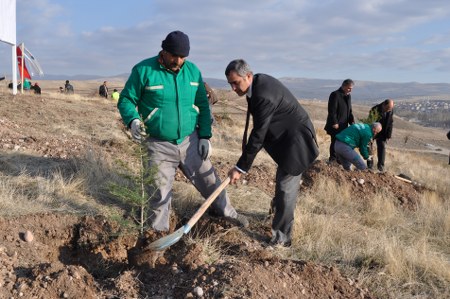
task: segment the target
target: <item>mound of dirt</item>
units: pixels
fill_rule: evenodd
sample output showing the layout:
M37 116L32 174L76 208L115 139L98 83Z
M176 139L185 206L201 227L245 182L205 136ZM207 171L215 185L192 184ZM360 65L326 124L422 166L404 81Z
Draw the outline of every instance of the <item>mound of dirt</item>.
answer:
M237 229L233 224L223 219L205 217L197 225L194 235L209 233L215 235L220 235L220 243L227 255L211 263L205 261L205 249L199 243L188 243L183 239L165 251L152 254L157 255L152 264L135 268L128 263L127 254L136 244L138 236L121 231L118 225L101 217L81 217L58 214L42 214L0 219L0 298L7 298L209 298L372 298L366 289L361 288L356 281L345 278L336 269L303 261L282 260L276 256L276 251L270 247L264 247L249 236L237 239L230 237L228 232ZM26 242L23 236L26 231L30 231L34 237L32 241Z
M396 199L396 204L408 209L412 210L416 209L420 198L420 193L424 191L424 187L417 184L412 184L398 179L392 174L387 172L361 171L345 171L342 167L337 164L329 164L324 161L317 160L304 175L302 188L306 189L311 188L316 180L317 176L326 176L328 180L336 182L339 184L349 183L351 187L351 195L353 200L366 200L372 198L374 194L382 189L393 194Z

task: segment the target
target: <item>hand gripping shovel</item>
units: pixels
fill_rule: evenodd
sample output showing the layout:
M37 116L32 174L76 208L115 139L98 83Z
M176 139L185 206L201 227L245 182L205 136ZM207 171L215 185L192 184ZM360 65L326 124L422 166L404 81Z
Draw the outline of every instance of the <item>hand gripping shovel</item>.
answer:
M205 212L212 203L216 198L229 183L230 181L230 177L227 177L227 179L221 183L221 184L204 202L201 206L186 224L173 233L163 237L153 242L146 247L146 249L156 251L160 251L165 249L180 240L183 235L187 234Z

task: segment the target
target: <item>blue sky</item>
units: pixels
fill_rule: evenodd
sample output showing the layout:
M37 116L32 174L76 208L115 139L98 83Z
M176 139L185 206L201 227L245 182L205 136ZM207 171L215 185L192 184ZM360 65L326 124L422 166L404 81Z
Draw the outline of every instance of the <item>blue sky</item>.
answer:
M180 30L188 34L191 42L191 55L187 58L197 64L205 77L224 79L224 70L229 61L236 58L246 59L255 72L267 73L276 77L291 77L333 79L351 78L358 81L403 82L415 81L424 83L439 82L450 83L450 0L326 0L317 1L305 0L191 0L187 1L161 0L140 1L136 0L119 1L87 0L17 0L17 42L23 42L39 61L45 73L70 75L83 74L109 76L130 72L133 65L146 58L156 55L161 48L161 42L170 31ZM0 75L10 73L10 49L6 44L0 43Z

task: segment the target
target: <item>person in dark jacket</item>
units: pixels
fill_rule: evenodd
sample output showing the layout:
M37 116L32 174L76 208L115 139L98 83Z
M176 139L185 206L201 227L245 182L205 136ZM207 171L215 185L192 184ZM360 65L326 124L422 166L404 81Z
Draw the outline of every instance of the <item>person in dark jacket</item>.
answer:
M289 246L291 242L292 229L294 221L294 212L302 174L313 162L318 156L319 152L314 127L307 113L294 96L280 81L266 74L253 74L248 64L242 58L230 62L227 67L225 73L228 82L237 95L246 96L248 105L247 118L243 139L242 154L237 163L229 172L231 183L235 185L242 175L249 171L258 152L264 148L277 164L275 195L272 201L272 207L275 212L272 224L272 237L269 243ZM247 134L250 114L253 118L253 126L247 142Z
M74 89L72 85L70 84L69 80L66 80L65 83L64 92L67 94L74 94Z
M38 83L37 82L32 86L32 90L33 89L35 94L41 94L41 89Z
M107 81L104 81L102 85L100 85L99 90L99 94L101 97L108 98L108 92Z
M377 167L380 172L384 171L386 149L386 145L387 141L391 138L392 134L393 126L393 115L394 101L391 99L386 99L381 103L372 107L369 113L369 119L372 121L381 123L382 127L382 131L375 136L375 140L377 145Z
M450 130L447 134L447 137L450 141ZM450 164L450 151L449 153L449 166Z
M354 118L352 110L351 96L351 92L354 86L354 82L350 79L345 79L342 84L340 88L332 92L329 97L328 106L328 114L326 124L324 130L331 136L331 141L329 151L330 155L329 162L337 161L336 155L334 150L334 146L336 139L336 134L337 134L349 126L349 125L354 124Z

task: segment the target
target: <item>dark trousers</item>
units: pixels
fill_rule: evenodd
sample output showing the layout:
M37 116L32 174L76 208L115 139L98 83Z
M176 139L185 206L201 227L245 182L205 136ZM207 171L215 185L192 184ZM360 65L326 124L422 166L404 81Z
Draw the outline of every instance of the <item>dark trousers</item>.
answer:
M278 244L288 245L291 241L292 228L294 223L294 214L296 206L297 198L300 186L301 174L296 176L291 175L278 168L276 175L276 184L275 195L272 201L272 203L275 213L272 225L272 238L271 242Z
M377 167L380 168L384 168L386 151L386 140L376 139L377 147Z
M336 161L337 159L334 146L335 146L336 138L336 134L330 134L331 140L329 151L330 153L329 161Z

